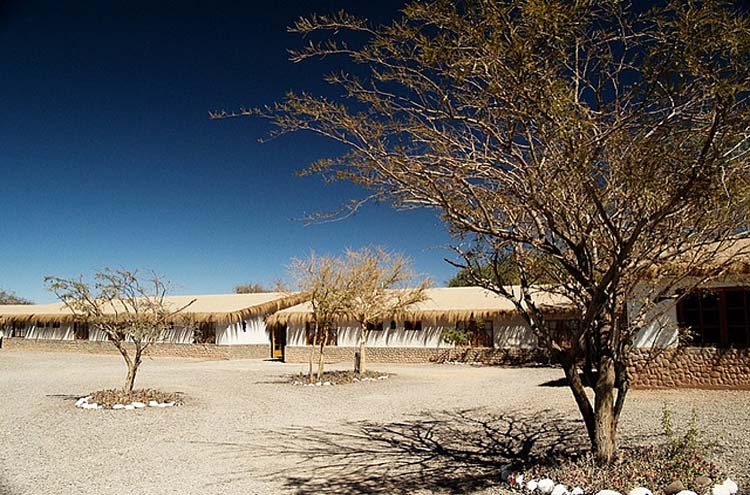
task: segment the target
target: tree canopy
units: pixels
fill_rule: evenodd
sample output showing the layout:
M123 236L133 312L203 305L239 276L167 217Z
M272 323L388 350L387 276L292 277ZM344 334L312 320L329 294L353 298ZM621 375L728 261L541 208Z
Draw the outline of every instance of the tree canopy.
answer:
M748 254L737 241L747 238L750 200L750 23L747 15L726 1L694 2L672 1L642 13L633 12L625 1L575 2L560 0L438 0L410 2L393 23L377 26L347 13L300 18L290 30L308 37L310 43L290 56L294 63L317 57L344 56L361 68L356 75L343 70L328 75L327 81L341 90L340 99L291 92L277 105L238 114L263 115L276 125L275 135L304 130L332 139L346 146L345 154L315 161L304 173L323 175L326 179L352 181L369 192L364 198L354 198L342 211L345 216L371 200L390 201L396 208L437 208L455 238L454 247L475 282L510 299L539 339L562 365L587 428L597 458L606 463L615 458L617 424L628 389L627 363L633 339L663 296L722 273L736 257ZM547 288L568 298L579 316L566 335L549 332L531 294L543 275ZM512 294L494 270L488 276L479 267L494 266L504 256L511 256L522 290ZM587 396L579 377L580 362L592 363L598 374L593 401ZM626 303L638 309L625 324Z

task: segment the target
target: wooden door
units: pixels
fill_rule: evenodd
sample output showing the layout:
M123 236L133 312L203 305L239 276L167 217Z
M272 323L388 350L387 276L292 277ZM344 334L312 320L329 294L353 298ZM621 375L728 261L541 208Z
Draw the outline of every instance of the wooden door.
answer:
M272 340L272 357L275 358L282 359L283 361L284 355L284 350L286 342L286 326L278 324L273 327L271 334Z

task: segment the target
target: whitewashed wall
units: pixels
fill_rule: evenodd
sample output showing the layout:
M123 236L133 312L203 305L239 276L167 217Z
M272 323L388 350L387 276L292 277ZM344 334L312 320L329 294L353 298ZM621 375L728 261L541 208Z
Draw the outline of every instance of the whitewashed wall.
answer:
M40 327L35 325L27 326L26 331L25 338L30 339L71 340L75 339L74 338L73 326L61 324L59 327L55 328L51 326Z
M443 329L455 328L455 324L444 321L430 323L423 321L423 330L405 330L403 322L399 321L395 330L391 330L386 321L382 331L374 330L368 331L367 344L371 347L413 347L448 348L452 346L443 341L442 336ZM530 348L536 346L536 338L522 319L518 318L505 318L493 321L493 338L494 346L498 348L508 348L515 347ZM338 338L337 345L343 347L353 347L359 345L360 330L358 324L354 322L348 322L338 328ZM294 324L287 327L287 345L294 346L306 346L305 324Z
M220 345L247 344L270 344L270 337L266 327L265 321L261 316L247 321L244 330L241 322L229 324L217 324L215 328L216 336L216 343ZM304 336L304 326L303 328L303 338Z

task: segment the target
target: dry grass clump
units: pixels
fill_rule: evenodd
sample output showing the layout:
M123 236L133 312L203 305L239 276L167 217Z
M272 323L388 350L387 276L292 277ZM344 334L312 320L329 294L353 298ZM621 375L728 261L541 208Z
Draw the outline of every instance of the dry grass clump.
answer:
M355 383L363 381L384 380L382 377L388 378L391 374L374 371L367 371L359 374L349 370L339 370L335 371L328 371L324 372L320 380L315 379L315 382L321 382L336 385ZM297 385L309 383L309 376L303 373L290 375L290 382Z
M121 404L126 405L135 402L139 402L147 404L152 400L161 403L174 402L176 406L183 403L182 395L178 393L165 392L154 389L145 389L135 390L131 393L127 393L120 389L109 389L93 392L90 396L89 403L96 403L110 409L114 404Z

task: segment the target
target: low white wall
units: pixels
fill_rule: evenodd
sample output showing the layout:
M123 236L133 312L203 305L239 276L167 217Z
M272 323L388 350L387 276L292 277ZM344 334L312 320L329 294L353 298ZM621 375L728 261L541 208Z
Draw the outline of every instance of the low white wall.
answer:
M455 323L444 321L428 324L424 320L422 330L405 330L403 322L398 322L395 330L390 329L386 320L383 330L374 330L368 331L367 342L368 347L446 348L453 347L442 340L442 333L444 329L455 328ZM536 337L521 318L505 318L493 321L493 342L495 348L511 348L515 347L532 348L536 346ZM360 333L359 325L354 322L348 322L338 328L338 336L337 345L343 347L353 347L359 345ZM306 346L305 324L295 324L287 327L287 346Z
M221 345L252 344L270 344L270 337L264 320L261 316L253 319L245 321L245 325L243 329L242 321L230 324L217 324L215 328L216 336L216 344ZM304 336L304 326L303 328L303 338Z

